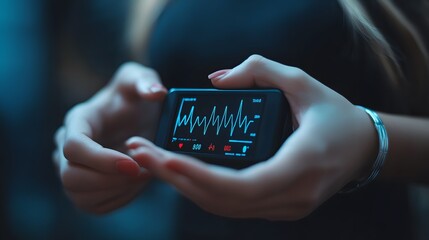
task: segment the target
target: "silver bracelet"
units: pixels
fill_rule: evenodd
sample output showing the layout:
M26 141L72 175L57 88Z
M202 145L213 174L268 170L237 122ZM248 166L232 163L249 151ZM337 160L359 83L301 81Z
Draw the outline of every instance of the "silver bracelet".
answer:
M359 181L354 181L346 185L339 193L348 193L353 192L367 185L373 181L379 175L382 168L384 164L388 151L389 144L387 131L381 119L377 113L371 110L361 106L355 106L365 111L371 118L374 123L378 136L379 140L379 149L378 154L371 171L370 175L366 179Z

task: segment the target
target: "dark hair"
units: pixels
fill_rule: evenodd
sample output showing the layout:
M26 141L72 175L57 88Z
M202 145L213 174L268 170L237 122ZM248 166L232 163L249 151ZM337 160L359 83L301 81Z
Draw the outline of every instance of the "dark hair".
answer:
M411 114L424 115L429 115L429 63L428 50L425 39L427 40L427 33L429 29L429 18L427 14L429 11L429 1L421 0L409 0L402 6L391 0L360 1L354 0L338 0L343 8L354 30L365 40L385 72L390 85L397 91L406 97L408 110Z

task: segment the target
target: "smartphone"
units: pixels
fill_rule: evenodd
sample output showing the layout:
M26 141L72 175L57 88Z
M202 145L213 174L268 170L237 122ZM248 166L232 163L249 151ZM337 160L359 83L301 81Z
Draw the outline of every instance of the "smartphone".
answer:
M277 89L255 89L231 90L209 89L184 89L174 88L169 91L164 102L162 113L155 143L164 149L193 156L206 162L236 168L242 168L269 159L292 132L292 127L290 107L283 93Z

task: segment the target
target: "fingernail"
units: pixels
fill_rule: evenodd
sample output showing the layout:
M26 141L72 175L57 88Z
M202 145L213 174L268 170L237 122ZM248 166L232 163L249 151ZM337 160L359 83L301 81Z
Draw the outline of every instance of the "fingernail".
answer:
M154 93L160 92L164 91L164 87L161 85L157 83L155 84L153 84L150 88L149 90Z
M208 74L208 78L212 80L215 80L216 81L221 79L230 72L230 69L223 69L225 70L220 70L210 74L209 76Z
M129 160L121 160L116 162L116 169L122 174L133 177L137 177L140 173L140 169L137 163L133 162Z
M129 138L128 140L126 140L125 144L129 149L133 149L136 148L138 139L138 137L133 137Z

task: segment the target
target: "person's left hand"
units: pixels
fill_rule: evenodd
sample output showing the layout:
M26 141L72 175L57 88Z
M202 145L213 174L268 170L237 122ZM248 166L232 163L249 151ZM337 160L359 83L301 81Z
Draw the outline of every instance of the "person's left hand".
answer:
M253 56L232 70L220 71L209 76L216 87L233 88L268 87L281 89L289 101L297 129L284 143L273 157L265 161L242 170L236 170L207 164L191 157L167 151L157 147L149 141L138 137L130 138L127 143L131 157L154 175L173 185L183 194L204 209L218 215L241 218L256 218L294 220L305 217L349 182L367 176L371 163L376 157L377 139L373 124L365 112L357 108L343 97L314 79L299 69L282 65L259 56Z

